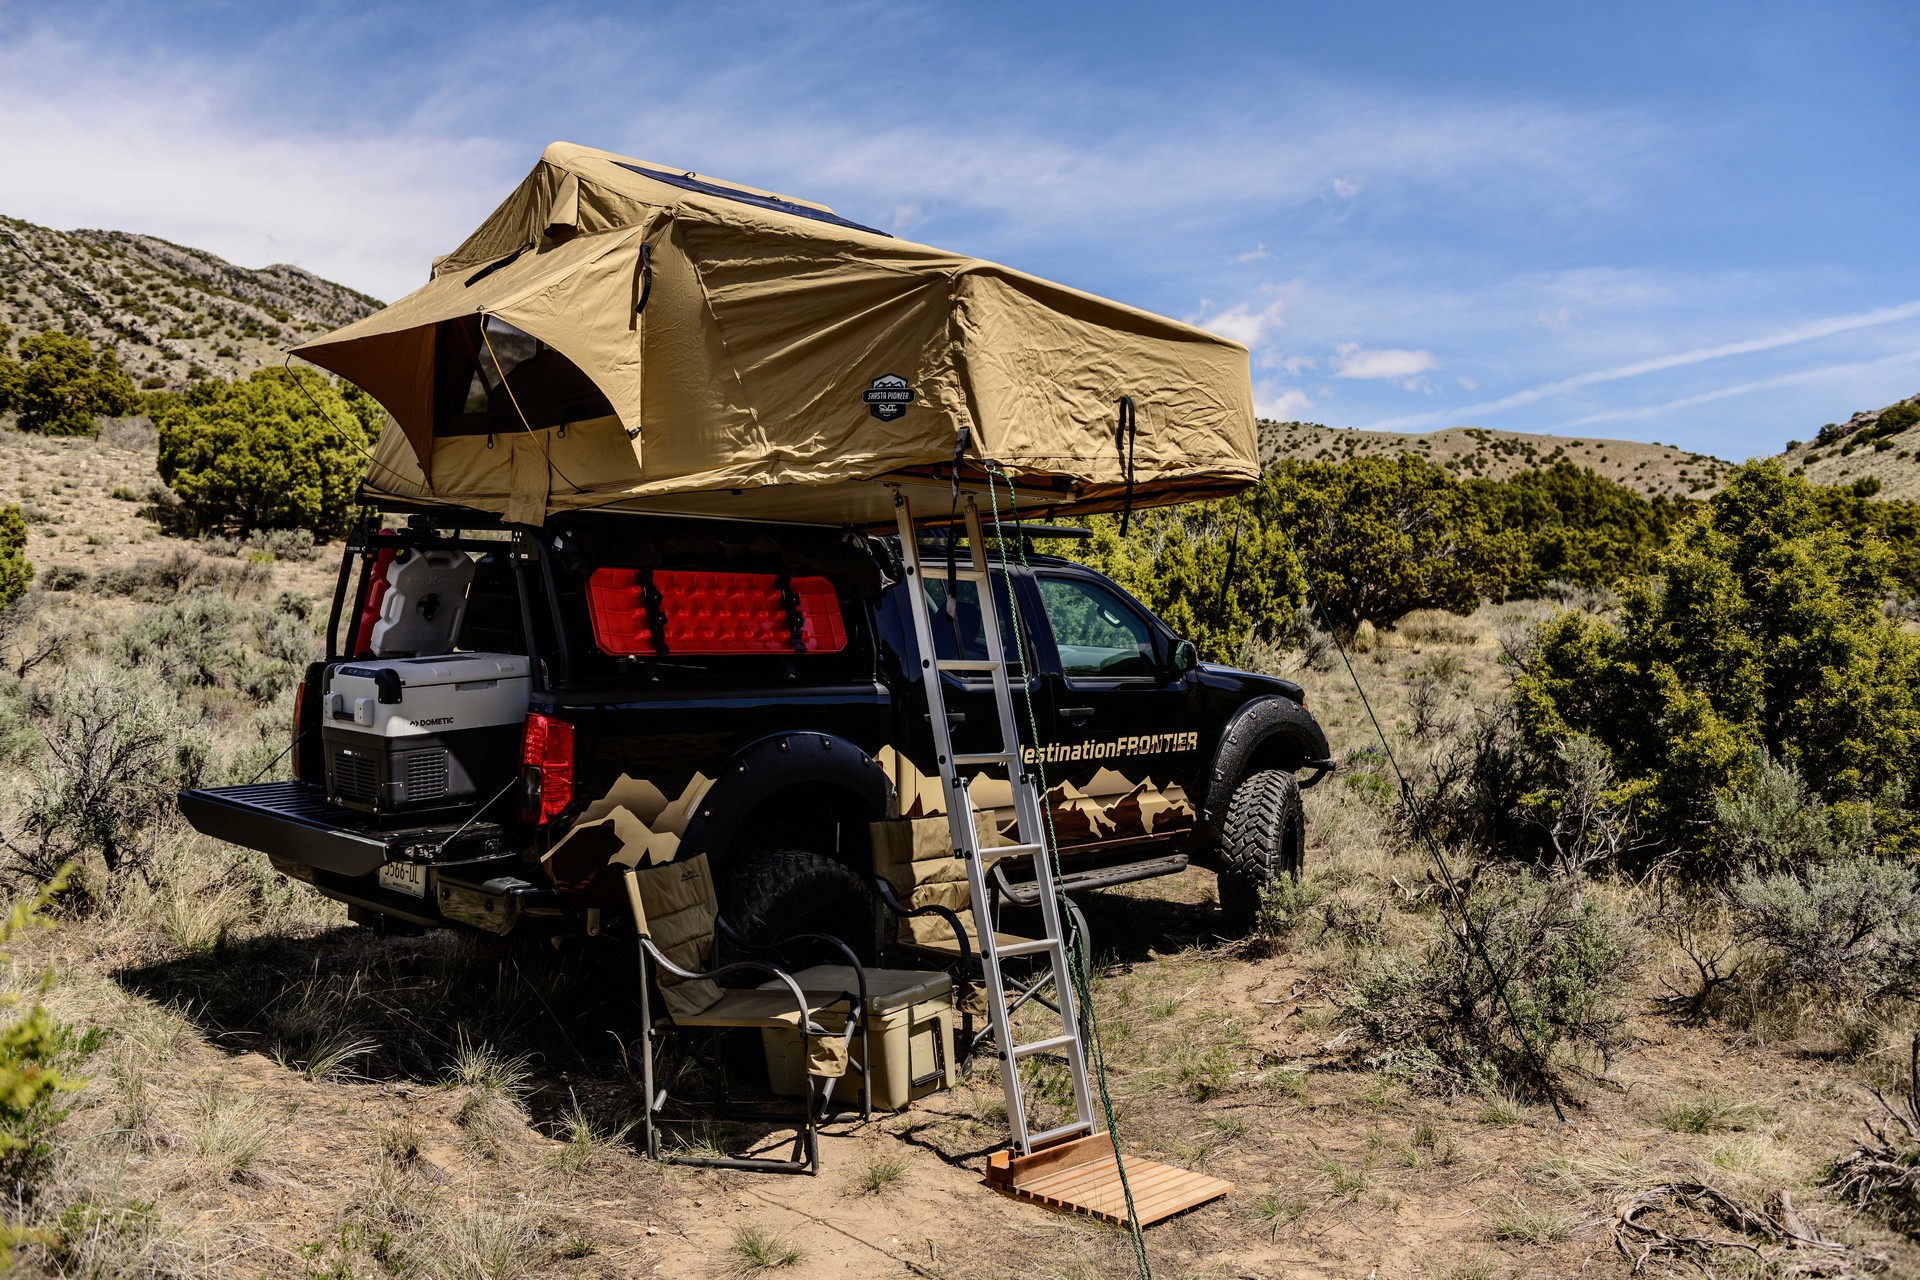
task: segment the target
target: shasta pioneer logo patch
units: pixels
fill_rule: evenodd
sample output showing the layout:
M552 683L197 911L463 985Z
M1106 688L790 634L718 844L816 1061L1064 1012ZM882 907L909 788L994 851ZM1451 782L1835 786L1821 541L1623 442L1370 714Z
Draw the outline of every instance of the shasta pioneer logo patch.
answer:
M862 394L871 416L882 421L891 421L899 418L914 399L914 392L904 378L889 374L875 379Z

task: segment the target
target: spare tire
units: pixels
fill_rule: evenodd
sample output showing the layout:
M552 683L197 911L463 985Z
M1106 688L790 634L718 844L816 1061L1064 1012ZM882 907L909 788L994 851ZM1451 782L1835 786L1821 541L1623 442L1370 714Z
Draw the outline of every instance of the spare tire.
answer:
M840 939L866 966L875 963L880 950L881 924L878 899L861 876L846 865L818 853L802 850L771 850L742 856L727 870L720 896L721 916L734 931L756 946L771 946L796 933L819 933ZM777 959L795 966L845 961L815 946L794 948ZM716 943L716 956L721 962L770 956L732 946L723 933Z
M1246 777L1233 794L1224 819L1218 853L1218 893L1227 932L1234 937L1246 934L1254 926L1262 895L1282 876L1298 879L1304 850L1305 822L1300 790L1293 774L1280 770L1265 770Z

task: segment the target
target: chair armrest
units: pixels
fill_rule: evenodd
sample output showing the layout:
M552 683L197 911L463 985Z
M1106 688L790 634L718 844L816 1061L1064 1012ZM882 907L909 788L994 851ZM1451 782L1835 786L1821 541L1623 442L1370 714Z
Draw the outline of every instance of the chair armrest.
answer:
M685 980L713 980L734 972L751 971L769 975L783 983L796 1002L802 1029L808 1034L826 1034L825 1029L812 1022L804 994L790 975L776 966L753 960L734 961L707 971L691 971L678 966L662 954L649 937L643 936L641 940L642 947L656 965Z
M746 950L764 953L774 952L792 942L809 941L821 943L838 952L854 972L860 1000L859 1008L866 1009L867 989L864 967L850 947L841 939L821 933L802 932L785 935L777 941L767 944L753 943L737 932L722 917L716 917L715 923L732 943Z
M875 876L873 881L887 909L902 918L910 918L935 915L943 919L954 932L960 956L959 968L964 973L972 966L972 952L966 932L957 914L948 908L933 904L918 909L910 908L899 900L891 884L883 877Z

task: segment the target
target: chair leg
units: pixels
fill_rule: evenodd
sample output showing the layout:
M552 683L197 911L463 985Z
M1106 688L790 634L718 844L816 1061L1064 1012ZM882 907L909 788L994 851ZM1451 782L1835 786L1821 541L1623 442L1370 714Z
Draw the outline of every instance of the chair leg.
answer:
M644 974L641 993L643 1061L643 1127L649 1158L658 1162L661 1157L659 1134L656 1122L656 1107L665 1101L656 1097L654 1066L654 1048L657 1032L651 1018Z
M816 1096L820 1092L813 1074L809 1070L805 1075L807 1091L806 1103L800 1133L797 1137L796 1158L804 1152L805 1171L811 1176L817 1175L819 1166L816 1108ZM804 1044L807 1035L803 1029L802 1038Z
M861 1087L861 1115L863 1122L871 1119L872 1105L872 1076L873 1064L868 1017L868 1011L863 1007L857 1010L857 1015L862 1046Z
M660 1163L693 1167L720 1168L744 1171L817 1174L819 1163L814 1114L817 1089L810 1073L807 1077L807 1106L797 1121L798 1129L789 1158L741 1157L724 1156L702 1157L661 1152L655 1116L650 1108L647 1114L649 1157ZM725 1074L723 1068L717 1076L713 1112L717 1120L726 1114ZM650 1058L643 1067L650 1079L651 1065ZM725 1055L716 1048L715 1060L723 1059ZM716 1031L716 1044L724 1031Z

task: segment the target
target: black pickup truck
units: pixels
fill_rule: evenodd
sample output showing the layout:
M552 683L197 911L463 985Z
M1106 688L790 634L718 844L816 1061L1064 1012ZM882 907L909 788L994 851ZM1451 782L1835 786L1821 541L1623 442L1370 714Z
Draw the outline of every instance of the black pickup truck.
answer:
M275 868L342 902L366 925L592 933L622 908L619 866L707 852L732 920L825 924L870 954L869 823L943 811L897 541L852 530L590 513L555 518L543 528L504 525L486 514L439 510L369 514L347 544L330 615L326 659L310 665L296 701L292 780L186 791L179 804L198 831L267 853ZM1192 862L1217 871L1224 932L1248 928L1264 886L1298 868L1305 837L1299 792L1332 768L1327 743L1299 685L1197 661L1196 650L1108 578L1060 557L1012 553L1077 531L1025 526L993 561L1011 659L1028 762L1044 776L1068 892L1176 873ZM973 585L941 577L944 532L922 543L939 657L985 657ZM943 674L957 751L997 733L990 684ZM981 779L974 799L1011 825L1007 783Z

